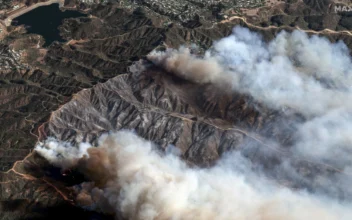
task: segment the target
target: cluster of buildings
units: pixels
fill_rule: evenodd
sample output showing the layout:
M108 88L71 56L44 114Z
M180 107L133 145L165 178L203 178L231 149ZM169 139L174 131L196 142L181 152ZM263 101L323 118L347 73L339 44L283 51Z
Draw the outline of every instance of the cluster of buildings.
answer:
M0 13L4 13L4 12L8 13L10 11L18 9L26 4L22 3L18 0L0 0Z
M112 0L80 0L78 1L89 5L94 4L99 4L97 3L103 4L107 3ZM130 0L132 1L134 0Z
M182 22L186 22L190 20L194 20L195 16L199 16L207 20L207 16L218 16L223 17L227 16L222 12L228 10L226 9L254 8L265 5L265 0L122 0L123 4L127 6L128 5L145 6L158 13L164 15ZM94 1L92 0L79 0L82 1Z
M16 0L0 0L0 5L2 5L2 1L7 3L5 8L4 6L2 10L0 10L0 19L3 24L8 25L7 21L6 23L6 18L26 7L26 5L25 4L20 2Z
M13 0L0 0L0 10L6 10L11 8L13 4Z
M235 2L235 5L233 6L240 8L250 8L262 6L265 3L264 0L237 0L233 2Z
M21 52L23 51L16 51L12 49L11 50L8 46L0 45L0 70L20 69L24 68L24 67L21 63Z

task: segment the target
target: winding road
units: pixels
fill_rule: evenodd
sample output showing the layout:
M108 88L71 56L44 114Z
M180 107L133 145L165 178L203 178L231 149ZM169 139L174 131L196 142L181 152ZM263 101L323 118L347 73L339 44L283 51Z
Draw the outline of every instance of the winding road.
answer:
M318 31L302 29L301 28L297 26L293 27L287 26L281 26L279 27L271 25L266 27L258 26L249 23L245 17L234 16L220 22L218 23L228 23L234 20L240 20L245 23L248 27L264 30L283 28L296 29L307 33L318 34L327 34L325 33L334 34L346 34L350 36L352 36L352 32L348 31L336 31L329 29L324 29L320 31Z

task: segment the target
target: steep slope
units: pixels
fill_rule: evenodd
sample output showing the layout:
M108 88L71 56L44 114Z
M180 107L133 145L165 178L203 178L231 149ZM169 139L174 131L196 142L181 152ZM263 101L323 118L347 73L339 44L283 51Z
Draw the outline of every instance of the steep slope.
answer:
M140 9L133 11L121 8L115 4L104 6L99 5L93 7L89 18L66 20L61 28L63 37L69 41L64 44L54 44L45 49L32 48L38 43L34 41L25 48L27 52L39 55L40 59L21 59L28 67L2 70L0 83L1 99L0 111L2 128L0 132L1 158L1 170L6 172L0 174L1 202L0 208L3 219L32 219L53 217L59 219L70 216L68 212L61 212L68 208L88 219L92 214L74 206L70 200L75 197L69 186L81 182L84 178L75 172L64 176L35 153L30 154L23 162L14 163L23 158L30 152L38 138L42 140L48 136L54 136L60 139L75 142L85 140L94 142L99 134L107 130L134 129L142 137L154 141L164 149L171 144L181 149L183 158L191 165L208 166L214 163L223 153L232 149L247 149L244 153L259 166L265 164L265 169L271 170L290 157L287 150L270 144L264 137L269 135L282 144L290 144L294 128L291 122L302 117L298 114L286 115L281 112L270 109L255 101L249 97L232 93L222 93L213 85L196 85L178 78L148 63L140 63L129 70L129 66L135 61L145 57L154 48L177 47L194 43L204 49L209 48L213 41L230 34L233 25L240 25L263 34L265 40L270 40L281 30L293 31L295 25L279 19L273 19L266 23L274 22L269 26L244 16L214 24L211 28L197 25L192 29L170 23L165 17L157 17ZM297 160L297 166L302 167L301 172L309 178L313 175L324 176L337 171L327 167ZM323 31L319 32L308 30L308 34L317 34L327 36L332 42L343 40L351 48L351 34L347 32ZM271 172L268 176L291 187L315 189L305 182L297 183L290 181L291 176L279 176ZM17 33L6 40L6 44L13 46L17 38L27 38L26 34ZM285 14L291 15L301 12L292 6L286 8ZM262 158L257 152L261 149L268 149L271 153ZM330 27L324 23L313 30L319 30ZM301 29L314 22L306 19ZM299 14L296 22L302 21L304 14ZM350 17L344 16L344 24L348 23ZM332 25L332 30L345 30ZM309 17L316 12L307 10ZM149 69L142 71L145 64ZM15 61L9 64L18 65Z

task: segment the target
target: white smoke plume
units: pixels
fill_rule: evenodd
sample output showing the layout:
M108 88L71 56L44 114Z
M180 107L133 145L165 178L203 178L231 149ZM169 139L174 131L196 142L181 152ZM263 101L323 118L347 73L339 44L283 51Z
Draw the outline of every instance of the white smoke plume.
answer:
M153 51L146 57L153 62L158 65L162 65L167 71L171 72L184 79L197 83L208 83L217 81L221 82L225 72L221 65L213 58L198 58L190 54L190 48L182 47L178 50L168 49L164 52Z
M259 35L244 28L235 27L232 35L215 42L211 50L206 52L204 58L199 58L190 54L190 51L183 48L179 49L169 49L165 52L152 52L147 58L154 63L163 67L170 72L192 81L217 83L221 81L231 82L233 89L239 92L249 94L258 100L262 101L276 108L289 107L297 110L306 115L324 114L327 110L352 105L345 100L351 100L352 72L352 65L348 49L342 42L332 44L327 39L314 36L310 38L304 33L298 30L292 33L282 32L271 42L265 43Z
M92 182L77 186L78 195L77 202L85 207L110 213L120 213L127 219L294 219L352 219L352 208L351 199L342 202L328 196L283 188L268 180L260 172L251 170L251 162L238 154L232 152L229 157L221 159L214 167L206 169L190 168L176 156L172 154L163 155L155 150L152 144L129 132L123 131L114 134L101 137L97 148L84 143L74 146L51 139L39 144L35 150L54 164L64 168L75 167L87 176ZM299 113L305 117L304 122L297 122L294 142L289 151L295 157L334 167L340 171L328 175L310 179L300 174L292 161L288 160L275 170L279 176L285 175L294 181L312 182L312 188L322 182L324 187L330 185L332 191L338 190L347 195L352 195L350 184L352 180L352 137L352 105L351 78L352 64L348 49L342 42L330 43L327 39L315 36L311 37L302 32L296 31L292 33L281 32L275 39L268 43L263 41L261 36L246 29L237 27L230 36L215 42L212 48L205 53L204 57L193 56L188 48L169 49L165 52L153 52L147 56L149 60L181 78L197 83L230 84L234 91L252 96L259 102L283 112L288 108Z
M250 95L259 102L278 110L285 112L287 108L299 113L306 118L305 122L297 122L297 132L295 136L296 142L292 151L299 157L304 157L319 162L326 162L351 176L352 140L352 63L347 46L341 41L333 44L325 38L316 36L309 37L306 33L299 31L288 33L284 31L278 34L275 39L270 42L265 42L259 34L252 32L245 28L235 27L232 35L215 42L212 48L206 52L203 58L199 58L189 53L189 51L170 49L165 52L152 53L148 58L153 63L162 67L167 67L168 72L183 72L182 67L175 65L169 65L169 62L176 63L175 59L181 60L185 57L190 61L187 65L189 69L196 69L205 73L207 79L216 84L224 80L232 85L233 90L237 92ZM211 71L207 71L208 67L199 63L209 61L208 65L215 65L221 72L215 71L213 76ZM197 78L202 74L195 73ZM192 71L187 73L192 75Z
M77 164L79 159L83 157L84 155L88 155L87 153L87 149L91 147L90 144L82 143L80 144L78 148L72 146L70 143L66 142L58 142L53 138L48 138L45 143L47 147L39 147L35 148L35 150L46 158L51 164L64 168L64 169L76 166Z
M82 149L87 149L82 158L78 150L76 155L71 154L73 146L66 145L59 147L62 143L51 139L37 146L36 150L42 155L50 159L57 153L67 156L67 160L77 161L77 158L81 157L77 166L94 183L85 183L80 186L77 201L84 206L99 210L120 213L127 219L223 219L266 219L270 220L283 219L352 219L352 206L329 201L324 198L316 198L304 192L295 192L272 184L259 176L251 175L251 171L244 168L248 162L237 154L231 155L231 159L224 159L212 168L206 169L189 168L181 159L173 154L162 155L156 151L152 143L142 139L128 131L120 131L120 132L104 135L100 138L98 147L86 148L86 143ZM65 148L68 152L61 151ZM55 153L45 154L50 151Z

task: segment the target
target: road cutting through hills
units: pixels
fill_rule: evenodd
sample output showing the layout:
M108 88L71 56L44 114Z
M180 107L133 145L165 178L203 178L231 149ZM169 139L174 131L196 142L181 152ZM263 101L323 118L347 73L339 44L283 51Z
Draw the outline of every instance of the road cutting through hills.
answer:
M287 26L281 26L279 27L271 25L266 27L258 26L249 23L245 17L235 16L233 16L229 18L221 21L219 23L223 24L225 23L229 23L234 20L240 20L249 27L252 28L260 29L261 30L280 29L287 29L294 30L296 29L302 31L306 33L317 34L346 34L350 36L352 36L352 33L349 31L336 31L329 29L324 29L320 31L318 31L302 29L301 28L297 26L293 27Z

